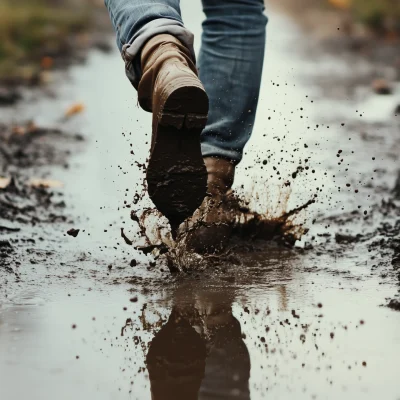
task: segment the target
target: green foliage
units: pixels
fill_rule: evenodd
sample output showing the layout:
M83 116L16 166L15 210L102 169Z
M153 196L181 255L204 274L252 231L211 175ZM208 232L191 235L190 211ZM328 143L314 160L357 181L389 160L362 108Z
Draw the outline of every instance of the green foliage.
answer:
M352 0L352 8L357 19L358 19L365 24L373 28L378 29L384 28L387 20L390 19L395 23L400 23L400 0Z
M73 7L51 5L51 2L42 0L1 0L0 5L0 79L8 74L12 75L16 73L14 69L22 65L26 66L31 64L38 66L42 57L49 51L55 53L65 46L70 35L84 29L90 19L86 7L71 8Z

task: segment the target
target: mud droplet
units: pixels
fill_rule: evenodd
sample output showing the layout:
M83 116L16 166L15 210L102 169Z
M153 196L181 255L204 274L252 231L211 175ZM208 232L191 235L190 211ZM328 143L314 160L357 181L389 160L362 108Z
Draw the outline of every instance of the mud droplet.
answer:
M67 234L73 237L77 237L79 233L80 229L76 229L72 228L71 229L67 231Z
M124 228L121 228L121 236L124 240L126 244L131 245L134 243L126 236L124 232Z

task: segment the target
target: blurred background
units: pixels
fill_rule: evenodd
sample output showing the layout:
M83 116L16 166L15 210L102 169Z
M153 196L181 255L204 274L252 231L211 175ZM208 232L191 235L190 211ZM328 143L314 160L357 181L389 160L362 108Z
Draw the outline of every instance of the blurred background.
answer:
M4 85L27 84L36 84L46 80L45 71L55 68L64 67L70 64L83 59L88 48L95 47L107 49L109 45L104 38L104 34L111 31L103 0L1 0L0 8L0 83Z
M54 68L60 68L83 59L88 48L95 47L106 50L110 45L107 35L111 30L103 0L2 0L0 6L0 85L36 84L46 81L46 72ZM385 40L397 40L400 32L400 1L394 0L270 0L271 5L285 10L304 26L322 32L327 18L340 24L341 33L359 37L378 37Z

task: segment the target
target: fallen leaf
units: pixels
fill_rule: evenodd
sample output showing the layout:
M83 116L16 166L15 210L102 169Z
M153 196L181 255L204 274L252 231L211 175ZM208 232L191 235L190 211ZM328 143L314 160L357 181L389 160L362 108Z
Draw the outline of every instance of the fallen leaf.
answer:
M34 122L35 121L29 121L24 125L15 125L11 127L11 134L14 135L23 135L31 133L36 131L38 128Z
M40 187L49 188L60 188L64 186L62 182L57 180L45 179L36 178L32 178L31 180L30 178L29 184L30 186L38 188Z
M74 115L78 114L84 111L85 107L83 103L77 103L75 104L74 104L67 109L65 113L65 117L70 117Z
M10 184L11 180L11 178L8 178L0 177L0 189L4 189Z
M54 62L53 58L48 56L46 56L42 58L41 63L41 67L44 69L49 69L53 66Z
M11 128L11 131L12 135L24 135L26 132L26 128L22 126L16 125Z
M335 7L343 9L347 9L350 8L352 0L329 0L330 3Z

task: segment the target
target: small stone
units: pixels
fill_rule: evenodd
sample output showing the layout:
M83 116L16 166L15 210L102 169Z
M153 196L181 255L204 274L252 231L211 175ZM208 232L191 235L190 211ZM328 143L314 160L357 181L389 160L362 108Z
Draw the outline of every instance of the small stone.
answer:
M391 299L388 305L389 309L390 308L397 311L400 311L400 300L395 299Z
M0 106L9 106L14 105L17 101L21 99L21 96L19 92L15 89L6 88L4 87L0 87Z
M77 237L80 230L81 229L77 229L71 228L71 229L67 231L67 234L74 237Z
M372 83L372 89L373 89L375 93L382 95L388 95L392 94L393 90L388 81L385 79L379 78L381 79L375 79Z

